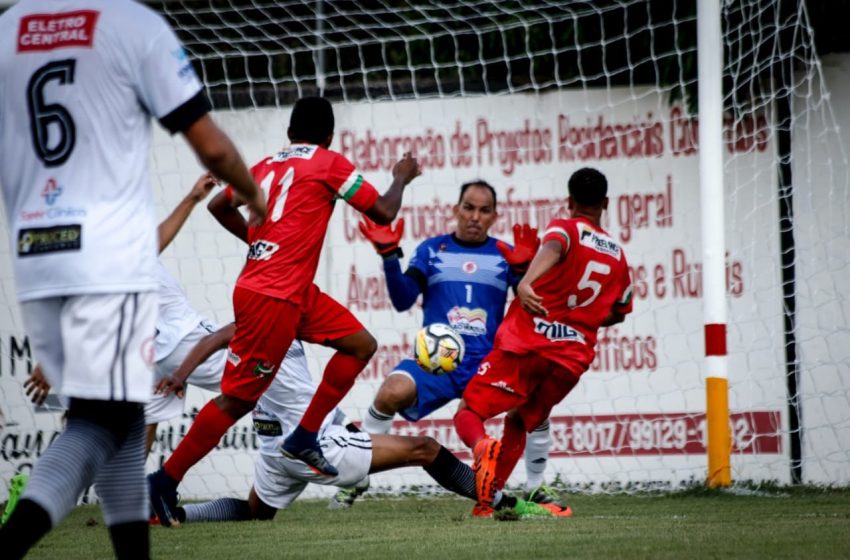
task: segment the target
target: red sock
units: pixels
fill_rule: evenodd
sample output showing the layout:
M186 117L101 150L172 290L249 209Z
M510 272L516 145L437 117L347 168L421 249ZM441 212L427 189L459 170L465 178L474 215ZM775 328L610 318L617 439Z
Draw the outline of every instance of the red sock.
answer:
M472 450L479 441L487 436L484 426L483 420L474 412L467 408L458 411L454 417L454 423L456 431L461 440Z
M347 354L336 352L329 361L324 371L322 380L299 425L304 429L311 432L317 432L325 418L339 403L352 387L357 376L366 366L368 362Z
M526 431L522 421L518 419L512 420L506 416L504 423L504 430L501 442L501 450L496 468L496 484L498 489L502 489L516 466L517 462L524 452L526 440Z
M214 400L210 400L197 415L188 432L163 467L167 474L177 481L182 480L188 470L212 451L226 432L236 421L217 406Z

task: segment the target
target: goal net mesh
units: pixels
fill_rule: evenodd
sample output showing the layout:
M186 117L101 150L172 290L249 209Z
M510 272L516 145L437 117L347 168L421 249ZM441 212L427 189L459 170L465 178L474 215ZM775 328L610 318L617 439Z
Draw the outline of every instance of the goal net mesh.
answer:
M626 248L635 288L634 312L623 324L600 331L596 360L574 391L552 411L546 480L568 488L601 491L680 487L705 480L705 400L698 158L696 8L692 3L636 0L582 2L457 0L452 2L399 1L315 1L211 0L153 4L177 30L210 94L217 118L251 164L285 146L289 110L298 97L323 94L334 102L337 121L333 148L347 156L380 191L390 184L392 165L405 150L414 152L426 170L405 192L403 250L408 257L425 238L452 231L459 184L480 177L496 186L500 217L490 234L509 241L514 223L544 228L551 219L566 215L566 179L578 167L595 166L608 176L610 202L604 226ZM797 471L804 482L829 485L850 483L850 302L844 293L850 279L848 160L839 125L850 118L833 107L827 84L844 91L839 69L819 61L804 4L789 10L766 0L723 2L725 225L727 248L729 395L733 440L731 472L735 482L792 482ZM330 226L315 282L354 313L377 338L380 348L342 406L353 421L362 419L382 381L405 356L423 317L419 307L397 313L390 304L379 258L357 229L358 213L340 203ZM32 361L14 297L7 238L0 248L0 411L4 415L0 475L28 469L60 425L57 413L35 413L20 387ZM232 319L230 294L246 251L199 208L162 258L202 314L221 324ZM180 492L189 498L244 494L252 480L256 444L249 421L243 419L187 478ZM185 194L201 169L183 140L158 132L152 157L159 214L164 217ZM451 403L416 424L396 418L393 433L431 435L466 460L470 457L450 424L457 403ZM171 452L210 393L190 389L185 416L160 426L149 469ZM391 490L427 487L431 481L420 469L405 469L375 476L372 486ZM311 370L317 380L331 353L322 347L309 347ZM523 485L527 474L521 461L509 484ZM476 315L459 301L458 321ZM487 427L496 436L502 425L496 420Z

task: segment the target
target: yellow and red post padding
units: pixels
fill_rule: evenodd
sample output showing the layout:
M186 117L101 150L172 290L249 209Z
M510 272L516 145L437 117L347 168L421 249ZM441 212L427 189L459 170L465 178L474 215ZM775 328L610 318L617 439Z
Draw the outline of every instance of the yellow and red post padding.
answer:
M709 487L725 487L731 485L731 469L730 462L732 445L729 421L728 392L728 378L726 370L726 324L706 324L705 329L706 377L706 397L707 445L708 464L707 483Z

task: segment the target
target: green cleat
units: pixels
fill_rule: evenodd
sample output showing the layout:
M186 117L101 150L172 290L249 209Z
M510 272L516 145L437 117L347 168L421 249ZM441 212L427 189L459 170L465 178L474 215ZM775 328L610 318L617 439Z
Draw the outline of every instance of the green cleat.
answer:
M18 501L26 486L28 481L28 475L21 473L15 475L10 479L9 486L9 496L2 517L0 517L0 525L4 525L12 514L17 505Z
M554 514L547 508L536 503L523 500L518 500L515 507L498 510L493 514L493 518L500 521L511 521L527 519L555 518Z
M525 500L539 504L554 504L563 508L567 507L565 503L558 492L552 488L544 484L542 484L530 492L526 492L523 496Z
M365 493L369 487L369 478L368 476L352 487L344 488L340 488L338 492L332 497L328 504L328 509L332 510L347 509L351 507L357 499Z

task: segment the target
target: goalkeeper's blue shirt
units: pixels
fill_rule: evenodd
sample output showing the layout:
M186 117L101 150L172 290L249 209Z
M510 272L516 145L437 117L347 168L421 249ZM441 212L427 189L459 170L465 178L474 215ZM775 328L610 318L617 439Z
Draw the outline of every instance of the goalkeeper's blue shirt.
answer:
M490 237L482 243L473 244L461 241L451 234L428 238L418 246L404 275L397 257L383 261L389 295L394 307L399 311L409 309L415 302L419 294L423 295L424 324L441 323L449 324L464 338L467 355L479 359L491 351L496 331L503 318L509 288L515 287L519 280L510 270L508 265L496 247L497 239Z

